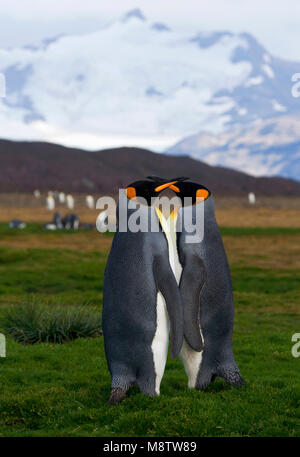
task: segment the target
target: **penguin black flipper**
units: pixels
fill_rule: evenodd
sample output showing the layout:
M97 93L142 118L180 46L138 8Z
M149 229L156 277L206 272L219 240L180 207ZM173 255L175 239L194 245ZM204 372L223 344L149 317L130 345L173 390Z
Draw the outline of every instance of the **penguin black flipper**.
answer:
M201 294L205 281L205 269L202 260L198 256L191 254L185 254L183 261L183 269L180 281L179 289L184 305L184 337L193 350L199 352L203 350L203 342L200 330L200 300Z
M181 297L177 283L167 258L163 256L156 256L154 259L153 270L157 288L162 294L165 300L170 321L171 333L171 357L174 358L179 355L183 342L184 329L183 328L183 306Z

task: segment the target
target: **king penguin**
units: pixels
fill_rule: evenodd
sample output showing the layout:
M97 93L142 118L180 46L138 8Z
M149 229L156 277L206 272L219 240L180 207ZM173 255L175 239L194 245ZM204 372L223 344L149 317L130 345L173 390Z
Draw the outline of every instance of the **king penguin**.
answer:
M210 191L202 185L188 181L183 180L175 185L178 189L183 203L178 213L180 225L180 230L176 229L176 247L174 251L174 260L176 281L179 285L184 311L184 340L180 354L188 379L188 387L203 391L217 377L221 377L232 386L236 387L246 383L241 376L233 354L232 339L234 319L234 307L231 276L229 267L221 236L215 216L214 202ZM193 226L202 225L202 235L194 243L190 241L189 223L185 224L185 219L190 220ZM185 206L184 197L190 198L191 204Z
M188 387L204 391L216 377L221 377L232 386L237 387L246 383L241 376L233 355L232 339L234 319L234 307L230 269L215 215L214 202L210 191L203 185L189 181L187 177L169 180L168 189L181 199L180 209L176 208L171 215L173 222L168 224L163 214L158 215L168 243L170 264L180 291L183 306L184 320L184 338L179 357L182 361L188 378ZM191 241L191 228L201 225L201 229L195 233L195 238ZM163 178L150 177L158 182Z
M127 230L123 231L118 222L107 263L104 278L102 323L106 358L112 380L109 404L121 402L126 396L128 389L133 385L137 385L141 392L152 397L160 394L160 386L168 354L169 334L171 330L171 357L178 356L182 347L184 322L181 295L169 259L168 243L160 224L157 231L146 230L134 232L129 229L128 222L134 211L129 206L130 201L141 197L145 199L146 205L139 205L140 214L145 214L149 222L159 214L151 205L151 198L158 195L166 186L153 180L148 181L137 181L127 187L126 196L120 197L117 212L121 204L125 203L127 218Z

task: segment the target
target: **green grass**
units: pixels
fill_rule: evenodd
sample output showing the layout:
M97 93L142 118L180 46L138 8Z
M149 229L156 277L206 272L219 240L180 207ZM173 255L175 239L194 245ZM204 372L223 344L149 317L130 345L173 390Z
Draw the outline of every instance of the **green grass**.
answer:
M101 318L99 313L95 313L86 307L74 308L48 304L46 306L34 301L20 305L13 305L5 309L2 313L0 324L4 334L12 337L18 342L24 344L33 344L45 342L62 344L79 338L96 337L101 335Z
M169 359L161 386L161 395L153 399L143 396L134 388L122 404L111 407L107 406L110 390L110 379L104 354L103 338L83 338L61 345L47 343L25 346L7 337L7 358L0 358L0 436L231 436L300 436L300 359L291 357L292 335L300 332L299 312L290 312L288 305L295 304L294 309L299 309L299 271L295 268L283 269L274 262L274 268L253 267L253 258L251 264L231 263L236 306L236 319L234 333L235 358L248 385L235 390L218 378L204 393L187 389L187 380L181 361ZM77 251L66 249L17 249L5 247L0 248L0 320L9 305L34 299L44 303L76 306L84 304L88 310L101 309L101 297L106 255L93 251ZM261 236L260 230L245 234L242 229L230 229L230 236L242 236L247 243L247 236ZM29 247L31 237L45 234L27 232ZM283 229L282 236L291 234ZM277 232L266 235L278 236Z
M67 249L15 249L0 247L0 303L9 303L13 300L18 302L33 295L40 301L56 301L67 304L78 304L87 303L100 305L101 293L103 286L103 279L106 255L93 251L84 252Z

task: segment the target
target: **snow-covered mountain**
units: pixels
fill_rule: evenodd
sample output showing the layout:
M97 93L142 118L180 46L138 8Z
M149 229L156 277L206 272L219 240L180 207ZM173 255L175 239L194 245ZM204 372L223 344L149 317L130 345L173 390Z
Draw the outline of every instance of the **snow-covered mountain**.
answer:
M291 76L300 71L300 64L286 61L273 57L250 35L245 33L239 34L223 31L211 33L171 30L166 23L148 21L141 11L137 9L127 13L119 20L96 32L78 36L62 36L44 40L42 44L13 49L0 49L0 70L6 77L7 98L0 98L0 137L15 139L45 140L88 149L98 149L109 146L130 145L149 147L158 151L163 151L184 137L205 131L208 136L223 134L227 132L243 132L244 127L254 123L258 125L271 118L279 119L284 115L287 119L300 113L300 99L291 97ZM194 149L185 152L203 159L201 151ZM269 163L264 168L264 173L273 172L277 168ZM235 167L244 168L239 161L237 156Z
M278 175L295 179L300 181L300 117L292 116L282 116L258 122L251 127L244 126L231 129L218 135L207 133L201 133L184 139L167 151L168 154L177 155L188 155L192 157L203 161L211 165L220 165L242 170L255 176L259 176Z

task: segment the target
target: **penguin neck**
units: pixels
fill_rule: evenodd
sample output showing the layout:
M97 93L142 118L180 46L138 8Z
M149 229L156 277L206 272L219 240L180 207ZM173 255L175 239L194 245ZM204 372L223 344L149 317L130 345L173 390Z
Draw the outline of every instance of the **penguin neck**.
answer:
M156 207L155 209L161 225L163 231L166 237L168 245L169 261L171 267L174 275L178 284L180 280L182 271L182 267L180 263L179 258L177 247L177 238L176 225L178 214L178 210L176 209L167 217Z

